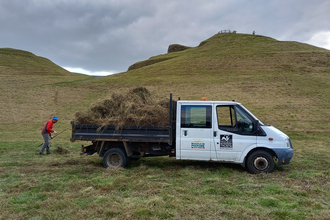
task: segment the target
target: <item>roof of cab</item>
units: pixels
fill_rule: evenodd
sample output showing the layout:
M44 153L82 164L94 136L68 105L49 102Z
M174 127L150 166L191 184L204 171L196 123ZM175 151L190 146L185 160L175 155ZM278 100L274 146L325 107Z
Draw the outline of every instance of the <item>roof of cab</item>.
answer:
M240 103L233 101L204 101L188 100L179 100L178 103L187 104L211 104L228 105L233 105L240 104Z

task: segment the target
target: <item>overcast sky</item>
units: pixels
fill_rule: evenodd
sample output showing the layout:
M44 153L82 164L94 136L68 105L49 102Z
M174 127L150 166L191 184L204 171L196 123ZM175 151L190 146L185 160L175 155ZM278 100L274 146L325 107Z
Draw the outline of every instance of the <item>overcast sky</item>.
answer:
M253 30L258 34L274 38L283 41L296 41L330 49L330 0L194 0L33 0L0 0L0 48L11 48L25 50L49 59L58 65L73 71L89 74L104 75L126 71L129 66L136 62L147 59L152 56L166 53L169 45L176 43L188 46L196 46L202 41L209 38L221 30L235 30L239 33L252 34Z

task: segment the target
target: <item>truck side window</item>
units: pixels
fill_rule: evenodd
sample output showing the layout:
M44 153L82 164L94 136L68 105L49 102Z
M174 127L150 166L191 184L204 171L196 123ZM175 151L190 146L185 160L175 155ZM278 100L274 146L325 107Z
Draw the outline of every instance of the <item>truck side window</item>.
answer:
M252 134L253 132L253 123L251 119L246 115L246 113L239 108L234 106L217 106L217 111L218 125L219 129L228 131L241 134Z
M211 106L191 105L183 105L185 106L181 106L181 127L184 128L211 128L212 126L212 122L211 124L212 118L212 108Z
M217 113L218 121L218 125L221 126L235 127L236 123L235 116L235 112L233 106L217 106Z

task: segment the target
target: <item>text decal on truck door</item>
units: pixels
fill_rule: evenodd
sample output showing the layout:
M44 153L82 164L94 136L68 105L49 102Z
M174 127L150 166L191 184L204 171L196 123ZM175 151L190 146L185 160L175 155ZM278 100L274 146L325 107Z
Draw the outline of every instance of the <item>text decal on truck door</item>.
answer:
M205 149L205 143L201 141L194 141L192 142L191 143L191 148L194 149Z
M220 135L220 148L228 149L232 149L233 148L233 144L232 135Z

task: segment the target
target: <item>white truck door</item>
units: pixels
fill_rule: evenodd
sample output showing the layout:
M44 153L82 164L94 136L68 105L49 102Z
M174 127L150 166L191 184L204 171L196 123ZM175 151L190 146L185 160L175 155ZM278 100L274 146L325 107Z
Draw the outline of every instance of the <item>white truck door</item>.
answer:
M242 152L247 148L257 143L257 137L253 133L254 129L253 128L254 125L253 120L244 110L235 105L215 105L215 116L217 120L214 120L214 130L213 134L214 138L214 146L212 149L211 156L212 160L223 161L239 162Z
M210 154L211 148L211 143L213 142L212 131L212 105L200 105L188 104L186 105L182 104L180 109L181 113L180 124L180 140L181 150L180 158L176 159L191 160L210 160L211 156Z

